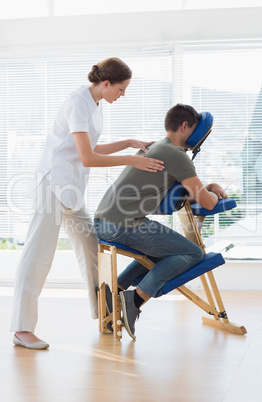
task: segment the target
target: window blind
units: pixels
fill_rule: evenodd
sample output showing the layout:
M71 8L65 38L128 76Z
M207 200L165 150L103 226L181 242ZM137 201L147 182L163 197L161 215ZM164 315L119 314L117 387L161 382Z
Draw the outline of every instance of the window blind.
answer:
M41 51L29 56L1 59L0 78L0 153L0 211L1 215L0 238L9 238L18 243L24 243L29 218L31 201L23 197L28 181L45 142L45 138L52 125L56 112L68 94L79 86L87 84L87 75L92 65L105 58L115 55L126 61L133 71L133 77L125 96L112 105L103 102L104 126L100 144L131 137L148 141L162 139L164 132L164 118L167 110L177 102L192 104L198 111L210 111L214 117L214 126L211 134L202 146L202 150L195 160L198 175L204 183L217 182L223 186L231 197L236 199L238 207L231 211L208 218L203 233L207 246L225 241L227 245L238 240L251 244L261 244L262 186L262 95L261 87L262 48L225 44L217 46L180 45L144 48L130 45L125 47L62 49ZM86 203L92 216L104 192L121 171L122 167L107 168L92 168L86 195ZM136 153L130 149L121 153ZM164 221L172 224L172 218Z
M126 96L121 98L113 105L103 102L104 120L104 125L100 143L112 142L128 138L135 138L147 141L157 140L163 136L164 130L164 117L172 102L171 80L172 76L172 56L169 48L162 48L142 49L130 46L128 50L116 47L103 49L92 48L76 50L71 49L52 52L44 54L36 52L34 57L2 59L0 69L0 105L1 109L0 130L0 146L1 152L0 173L1 177L0 186L0 206L2 210L0 228L0 238L10 238L13 242L23 243L28 225L31 208L31 201L24 196L29 180L43 148L47 133L51 128L56 112L69 93L81 85L88 85L87 75L93 64L105 58L115 55L122 59L129 65L133 72L133 78L126 92ZM85 199L92 216L100 200L108 187L118 175L122 167L113 168L92 168ZM121 153L134 153L138 151L129 149Z
M231 197L236 199L238 205L236 209L208 218L209 223L206 227L204 235L208 244L227 239L227 243L239 240L246 244L261 243L262 229L262 90L261 82L262 60L262 48L251 49L238 46L208 47L194 47L184 46L174 51L174 100L190 104L200 111L210 111L214 117L214 123L212 133L202 146L202 150L195 160L197 172L204 183L215 182L220 183L226 190Z

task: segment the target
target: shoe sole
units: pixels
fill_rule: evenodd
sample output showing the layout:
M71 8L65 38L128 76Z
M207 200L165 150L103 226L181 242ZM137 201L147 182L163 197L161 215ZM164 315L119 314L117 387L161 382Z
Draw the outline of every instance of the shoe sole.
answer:
M130 329L127 317L126 308L125 298L124 297L123 292L120 292L120 298L123 312L123 316L125 327L127 331L131 338L136 339L135 335L133 335Z

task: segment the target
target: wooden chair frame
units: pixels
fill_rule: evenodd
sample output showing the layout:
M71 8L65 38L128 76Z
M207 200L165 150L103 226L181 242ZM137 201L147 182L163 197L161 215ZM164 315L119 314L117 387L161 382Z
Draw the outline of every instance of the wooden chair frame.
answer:
M120 298L118 294L117 273L117 254L124 255L136 260L150 270L155 264L145 256L121 249L113 245L99 243L98 258L99 284L98 300L99 310L99 330L103 333L108 333L107 324L113 320L113 328L114 338L117 340L121 339L123 322L121 315L121 311ZM178 291L203 310L213 318L202 316L203 323L236 334L243 335L247 333L245 327L230 322L212 271L212 270L200 276L201 281L207 301L203 299L184 285L177 288ZM180 220L185 236L192 241L200 246L205 255L205 246L202 240L201 231L205 217L203 216L195 217L188 199L183 208L178 212ZM107 316L105 297L105 283L107 283L111 289L112 293L113 312Z
M135 259L148 269L152 269L155 264L145 256L138 254L113 246L101 243L99 243L98 250L98 267L99 285L98 300L99 322L99 330L103 333L108 333L107 324L111 321L113 321L113 331L115 340L118 340L122 338L122 332L123 320L121 314L120 298L118 294L117 269L117 254L123 255ZM112 298L113 312L107 316L106 306L105 288L105 283L108 284L112 292Z
M230 322L226 311L218 288L212 270L200 276L201 281L208 303L184 286L180 286L177 290L209 314L213 316L213 318L207 317L201 317L204 324L213 326L230 332L236 334L243 335L247 333L245 327ZM204 244L201 235L201 230L204 222L205 216L201 216L195 217L194 215L189 201L187 200L184 207L178 212L184 233L187 238L200 246L204 254L206 253Z
M107 324L112 320L115 339L121 339L122 335L121 329L123 324L121 316L121 310L120 299L118 295L117 276L117 254L121 254L135 259L150 270L155 264L145 256L124 250L113 245L100 243L98 253L99 290L98 294L99 312L99 328L101 332L108 332ZM178 291L209 314L213 316L212 318L203 317L203 323L223 329L233 333L242 335L246 333L245 327L234 324L229 321L224 305L213 274L212 270L200 276L202 285L204 289L207 301L199 297L193 292L183 285L176 287ZM184 231L185 237L189 239L200 246L204 254L206 254L201 235L201 230L205 217L199 216L195 218L189 201L187 200L184 206L178 213ZM187 140L187 145L193 152L193 159L200 150L200 147L206 138L211 133L213 122L213 116L208 112L203 112L196 127ZM108 315L106 310L105 283L110 286L112 293L113 312ZM183 196L183 192L173 193L173 185L169 190L166 196L162 201L170 201L169 197L184 202ZM162 202L159 207L160 213L164 212L170 214L173 208L179 208L168 203L162 209ZM180 192L182 186L178 187Z

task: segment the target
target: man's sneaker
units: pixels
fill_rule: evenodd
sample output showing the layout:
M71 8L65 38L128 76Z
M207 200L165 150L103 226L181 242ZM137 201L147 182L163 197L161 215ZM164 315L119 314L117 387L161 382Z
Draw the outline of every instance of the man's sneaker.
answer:
M125 290L127 291L120 292L120 297L123 313L123 315L125 327L129 335L134 339L136 339L135 335L135 322L139 317L140 312L141 314L141 309L137 308L134 302L134 294L135 290Z
M108 284L105 284L105 289L106 305L106 309L107 315L111 314L113 310L112 301L112 293ZM111 332L113 332L112 323L112 321L110 321L107 325L107 329Z

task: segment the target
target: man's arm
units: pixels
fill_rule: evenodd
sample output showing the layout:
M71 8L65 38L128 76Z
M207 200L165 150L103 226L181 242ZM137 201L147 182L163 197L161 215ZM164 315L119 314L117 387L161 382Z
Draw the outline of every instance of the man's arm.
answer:
M219 199L228 198L227 194L225 192L222 187L215 183L210 184L205 187L198 177L196 176L191 178L183 180L181 183L186 189L189 193L192 198L199 203L202 207L206 209L211 210L215 207Z

